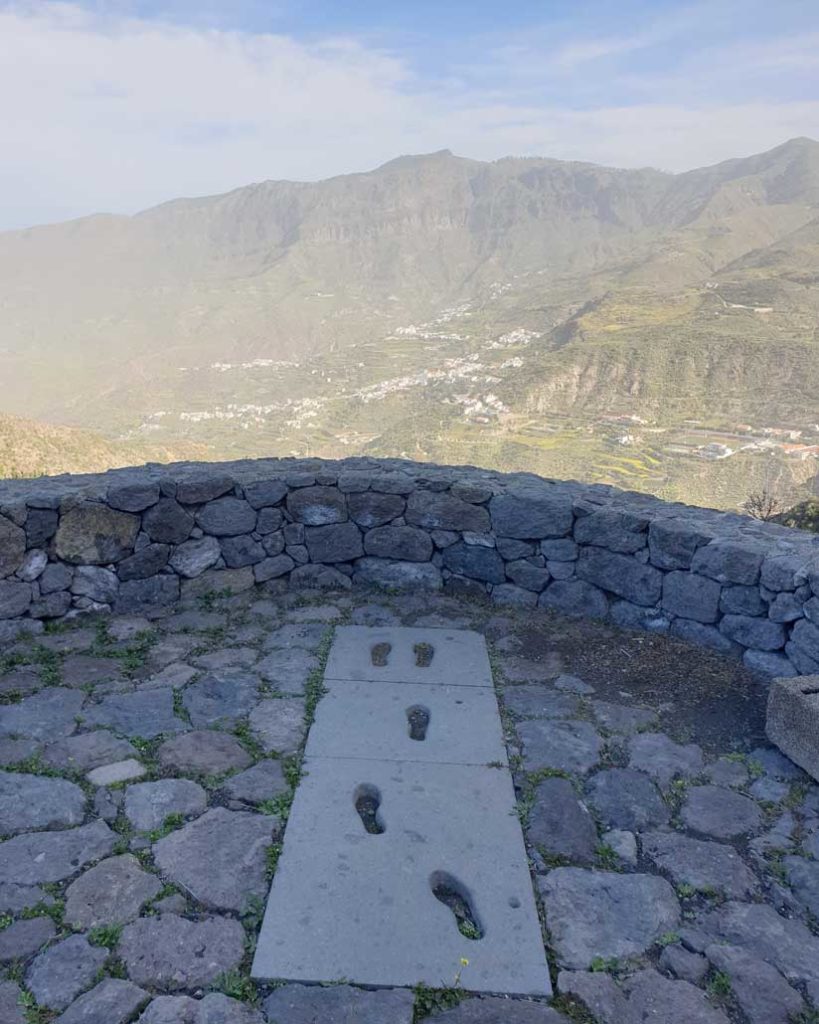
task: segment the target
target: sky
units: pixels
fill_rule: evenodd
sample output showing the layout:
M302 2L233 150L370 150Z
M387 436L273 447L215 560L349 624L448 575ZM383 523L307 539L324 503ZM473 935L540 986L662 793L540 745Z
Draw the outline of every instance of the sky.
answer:
M819 3L815 0L692 0L565 0L349 2L326 0L0 0L0 122L4 136L0 171L0 231L103 212L131 213L174 197L212 194L266 179L312 180L370 169L399 155L447 149L475 160L530 155L680 171L769 149L795 136L819 137Z

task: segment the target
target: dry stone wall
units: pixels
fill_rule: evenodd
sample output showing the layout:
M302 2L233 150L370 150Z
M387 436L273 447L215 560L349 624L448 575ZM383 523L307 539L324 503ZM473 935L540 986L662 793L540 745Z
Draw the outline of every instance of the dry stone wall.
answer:
M313 460L261 460L216 464L152 465L97 475L0 482L0 641L26 629L40 631L46 622L97 610L139 614L211 591L246 589L256 583L348 587L358 582L390 588L444 589L487 596L496 603L548 608L671 635L741 658L754 670L777 676L819 673L819 537L732 514L674 504L602 486L545 480L529 474L501 474L469 467L445 467L394 460L353 459L340 462Z

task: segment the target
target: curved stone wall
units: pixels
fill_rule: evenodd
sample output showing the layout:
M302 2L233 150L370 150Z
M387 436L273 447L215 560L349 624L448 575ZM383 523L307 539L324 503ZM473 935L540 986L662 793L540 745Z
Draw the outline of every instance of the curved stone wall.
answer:
M546 480L527 474L503 474L467 467L444 467L394 460L352 459L340 462L313 460L261 460L216 464L152 465L102 474L0 482L0 640L15 636L22 628L38 631L45 621L95 610L142 612L188 597L276 580L299 586L350 586L356 581L388 587L439 588L488 595L497 603L544 607L676 636L743 659L750 668L775 676L819 673L819 537L732 514L665 503L651 497L600 486Z

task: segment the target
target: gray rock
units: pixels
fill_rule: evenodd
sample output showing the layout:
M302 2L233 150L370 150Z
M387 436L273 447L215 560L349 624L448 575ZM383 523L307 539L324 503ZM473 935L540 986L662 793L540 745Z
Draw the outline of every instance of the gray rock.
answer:
M121 581L140 579L146 579L158 573L167 565L171 549L169 544L149 543L134 554L120 562L117 569L117 575ZM109 597L109 601L114 599Z
M244 497L253 508L258 510L279 504L284 498L289 490L283 480L273 478L260 480L243 484Z
M367 531L364 537L364 548L367 555L382 558L396 559L413 562L426 562L432 557L433 544L428 531L409 526L381 526Z
M36 917L15 921L0 932L0 964L8 964L17 961L25 961L35 953L55 936L57 930L52 920L47 917Z
M264 649L274 649L295 647L314 652L318 650L327 634L327 626L322 623L290 623L271 631L264 637ZM369 625L374 625L379 623L365 623Z
M95 815L110 824L114 822L118 816L121 799L121 794L118 790L114 790L101 787L94 794L93 809Z
M86 726L102 726L129 737L154 738L163 734L185 731L189 728L187 723L176 717L174 710L174 692L171 688L163 689L159 688L113 695L105 698L98 704L89 706L83 713Z
M73 579L74 571L67 566L57 563L52 563L47 566L39 579L40 592L44 596L56 592L67 590L70 586Z
M289 581L292 589L326 589L330 590L351 589L352 583L348 576L331 566L319 565L298 565L291 573ZM289 548L288 552L295 560L297 548ZM308 557L306 546L303 550L305 562Z
M708 946L710 942L737 947L777 968L789 982L811 986L819 985L819 940L799 920L783 917L767 904L730 901L700 918L698 924Z
M675 943L664 948L658 960L658 965L662 970L694 985L699 985L705 977L709 968L708 960L702 955L688 951L680 944Z
M574 868L557 868L537 882L545 904L546 918L559 965L585 969L597 958L611 959L642 955L661 935L675 929L680 917L680 908L672 888L664 879L644 874L623 874Z
M228 734L216 731L208 730L190 732L165 741L158 750L157 757L162 766L178 771L211 775L220 775L229 771L245 768L252 763L252 759L236 738Z
M189 540L177 546L170 558L170 565L178 574L186 578L195 578L216 564L221 555L221 549L218 541L213 537L203 537L198 539Z
M554 580L541 595L538 602L540 607L553 609L566 615L602 619L606 618L609 606L607 597L599 588L587 582L579 580Z
M683 1024L729 1024L729 1019L723 1011L711 1005L703 991L685 981L673 981L666 979L653 970L645 969L630 977L624 984L624 990L629 994L628 1005L629 1019L635 1022L679 1022Z
M670 520L654 520L649 527L649 541L650 561L659 568L667 570L682 569L689 569L694 554L699 547L708 542L710 538L685 519L672 519Z
M126 817L134 828L139 831L149 831L160 828L169 815L180 815L186 818L202 814L207 806L207 795L204 789L193 781L182 779L162 779L154 782L137 783L128 787L125 794L124 811Z
M409 498L406 508L406 520L409 525L431 530L439 530L470 531L478 533L487 533L490 529L490 518L485 508L464 501L454 495L429 491L416 491Z
M115 978L105 978L95 987L77 999L71 1005L57 1020L56 1024L126 1024L131 1021L140 1008L146 1004L150 998L150 994L129 981Z
M506 578L504 562L496 550L480 546L469 545L463 542L458 542L444 549L443 556L443 563L451 571L469 578L481 580L492 583L503 583Z
M403 515L406 506L403 498L399 495L366 492L350 494L347 500L350 518L360 526L366 529L382 526Z
M6 580L0 580L0 619L16 618L26 613L32 600L32 589L29 583Z
M202 655L195 656L190 659L192 664L198 668L216 672L231 669L248 668L254 664L258 657L258 653L254 648L244 647L236 647L234 648L225 648Z
M412 1024L414 995L406 989L386 989L367 991L342 984L326 987L289 984L278 988L264 1001L264 1010L269 1024L358 1024Z
M137 919L124 928L117 950L133 982L162 991L175 991L211 985L220 975L237 968L245 953L245 933L239 921L223 918L205 918L195 922L173 915Z
M548 854L583 863L594 862L598 841L597 830L590 813L578 799L570 780L555 777L544 779L537 787L533 804L528 818L527 829L529 841Z
M290 787L284 776L281 760L265 759L242 772L229 778L225 783L223 789L229 799L253 805L258 805L288 791Z
M61 516L55 539L55 551L59 558L74 565L104 565L120 561L132 552L140 524L140 517L111 509L104 505L86 501L70 509Z
M283 691L301 694L311 675L320 667L319 659L309 651L299 648L272 649L256 666L256 671L264 678Z
M564 674L559 674L554 682L555 689L580 695L588 695L595 693L595 688L583 680L576 676Z
M660 600L663 582L663 574L653 566L644 564L633 557L616 553L600 548L585 548L580 551L577 566L577 575L583 580L615 594L638 605L651 606L656 605Z
M546 768L561 771L585 773L597 764L603 744L599 735L589 723L582 721L560 721L537 720L521 722L516 729L523 744L523 758L527 771L537 771Z
M613 829L606 832L603 837L603 844L613 851L620 861L631 866L636 866L638 860L637 841L633 832L619 829Z
M0 1019L6 1024L26 1024L24 1013L20 1000L22 992L16 983L9 981L0 981Z
M657 716L655 712L642 708L633 708L604 701L594 700L591 704L594 716L598 723L609 732L624 735L630 735L656 724Z
M796 577L804 572L805 560L802 555L772 554L764 559L761 569L760 582L763 586L772 591L792 591L796 589Z
M280 555L285 550L285 543L283 531L279 530L275 532L268 532L262 539L262 545L266 554L272 557ZM257 525L257 533L261 533L258 529L258 522Z
M296 522L314 526L344 522L348 519L346 499L344 495L333 487L308 486L289 493L287 497L287 510Z
M807 654L813 662L819 662L819 626L803 619L794 624L791 635L792 643Z
M259 563L267 556L264 546L250 535L244 535L223 537L220 543L221 552L227 566L231 568L238 568Z
M24 667L13 669L0 677L0 694L7 695L12 698L8 703L13 703L15 699L33 693L42 688L43 681L39 673L32 668Z
M8 914L17 915L22 911L36 907L39 903L48 904L50 899L46 892L38 886L27 886L14 883L0 883L0 914Z
M367 556L356 561L354 578L356 582L372 585L389 589L440 590L443 583L440 570L433 564L403 561L393 561ZM476 506L467 506L474 509Z
M571 562L577 559L579 550L576 543L568 537L559 539L547 539L540 542L539 550L548 560L558 562ZM505 558L522 557L533 552L520 550L509 550L508 545L514 542L506 541L507 550L501 550L499 542L499 549Z
M706 954L713 966L730 978L732 992L750 1024L791 1024L804 1007L804 1001L797 991L790 986L776 969L764 961L741 949L715 944L707 947Z
M728 615L723 616L719 626L720 630L732 640L744 646L767 651L778 650L784 646L786 638L784 629L781 623L766 619L740 615Z
M59 518L57 511L47 509L30 509L25 525L26 540L28 547L38 547L43 545L53 537L57 529Z
M196 524L208 534L220 537L230 537L253 532L256 522L256 512L248 502L228 495L209 502L196 513Z
M685 777L697 775L703 770L704 762L701 748L695 744L678 744L662 733L641 733L629 739L629 767L645 772L666 788L675 777Z
M76 718L79 714L85 698L83 694L65 688L51 687L24 699L18 704L0 707L0 736L21 736L41 740L70 735L76 731Z
M493 529L496 535L523 540L536 540L565 537L571 532L574 521L571 499L545 485L511 487L506 494L493 497L489 504Z
M229 727L248 714L259 700L257 677L240 669L226 669L219 672L210 673L183 690L182 702L194 728Z
M678 618L672 622L669 632L673 636L692 644L712 649L728 657L734 656L738 657L742 653L742 648L720 632L717 627L682 618Z
M549 581L550 576L549 569L536 566L525 560L518 560L506 563L506 575L520 587L534 592L540 593Z
M33 962L26 973L26 986L41 1006L54 1010L63 1010L79 995L91 986L107 957L107 950L90 945L84 936L72 935L41 953Z
M304 717L305 713L304 700L300 698L278 698L265 700L258 704L251 714L249 720L251 729L267 753L275 752L284 755L293 753L300 747L305 731Z
M819 916L819 862L808 860L802 857L790 856L784 858L783 863L787 876L788 881L797 899L814 917Z
M454 1008L433 1015L429 1020L434 1024L511 1024L571 1024L567 1018L542 1002L486 996L486 997L466 999Z
M295 563L293 559L287 554L281 554L265 559L254 566L254 577L257 583L262 583L282 576L294 569Z
M706 785L693 787L689 790L681 812L682 821L692 830L719 839L727 839L758 830L762 823L762 816L758 805L751 799L741 794L715 786Z
M721 892L727 897L736 899L748 897L754 894L758 888L756 879L733 847L715 842L702 841L672 832L651 832L643 835L641 840L643 854L660 871L668 875L676 885L687 884L701 891Z
M718 620L721 586L713 580L690 572L673 571L666 574L663 583L662 607L670 613L705 623L714 623Z
M85 795L79 786L66 780L16 772L0 771L0 834L11 835L39 829L59 829L81 824L85 815Z
M25 531L4 516L0 515L0 578L8 576L17 571L23 562L26 550L26 536Z
M34 549L27 551L16 573L17 577L25 582L33 582L38 579L46 569L48 562L48 557L46 551Z
M32 833L18 836L0 843L0 881L28 885L62 881L89 863L109 855L115 845L115 835L104 822L96 821L78 828L60 831Z
M611 606L611 620L622 628L631 630L636 629L662 634L667 633L670 625L670 618L660 607L643 607L628 601L619 600L613 602Z
M748 771L744 763L724 757L707 768L707 775L712 784L734 788L741 787L748 783Z
M574 539L580 544L589 544L606 548L611 551L623 553L633 553L645 547L648 539L647 535L648 519L627 511L606 509L595 512L577 519L574 528Z
M145 903L159 895L162 885L156 875L142 870L137 859L128 853L102 861L88 870L70 885L66 893L66 921L74 928L83 930L101 925L123 925L135 918Z
M491 599L494 604L498 605L534 608L537 602L537 593L512 584L499 584L492 587Z
M221 807L212 810L162 839L154 845L154 859L162 874L179 884L197 900L211 908L239 912L246 908L251 897L264 897L267 890L266 875L266 850L273 840L276 824L274 818L243 812L233 812Z
M784 782L768 777L763 777L756 780L750 787L748 792L755 799L759 801L774 803L778 803L784 799L790 793L790 786Z
M693 556L691 565L692 571L702 574L723 583L733 583L745 585L754 585L759 582L760 570L765 553L763 549L755 547L751 542L726 540L716 540L699 548Z
M347 562L363 556L364 552L361 533L355 523L347 522L320 526L306 526L306 544L312 562Z
M119 614L150 612L159 607L175 604L179 599L180 595L179 579L171 575L162 575L143 580L132 580L121 584L114 610Z
M748 649L743 655L743 662L749 670L759 675L770 678L783 678L797 676L797 670L788 657L778 652L770 652Z
M97 657L89 655L75 654L68 657L63 661L60 672L63 684L72 688L81 688L102 683L116 681L122 679L122 671L121 664L116 660L104 657Z
M199 504L211 501L233 490L234 486L234 479L228 474L211 470L208 470L179 481L177 485L176 496L179 501L185 504Z
M68 612L71 606L71 595L66 591L61 591L57 593L51 593L32 603L28 608L28 614L30 618L36 620L60 618ZM29 624L27 619L27 628Z
M545 686L532 684L511 686L506 687L503 692L505 706L517 716L524 718L569 718L578 714L581 706L577 697L571 694L555 691Z
M262 508L257 515L256 532L263 536L268 535L280 530L284 521L283 510L276 508Z
M725 613L758 616L767 614L767 605L763 600L757 586L749 586L736 585L723 587L720 599L720 610Z
M803 602L793 594L784 592L777 595L770 605L768 611L769 618L773 621L779 623L785 623L792 622L803 617Z
M589 801L599 817L608 827L641 832L648 827L665 824L670 820L670 813L655 785L642 773L630 769L612 768L597 773L587 784L587 793Z
M172 498L163 497L142 516L142 527L150 540L158 543L180 545L186 541L190 536L194 526L194 517Z
M108 504L115 509L127 512L141 512L155 504L160 498L160 489L158 484L154 482L140 482L136 483L116 485L108 488L106 499Z

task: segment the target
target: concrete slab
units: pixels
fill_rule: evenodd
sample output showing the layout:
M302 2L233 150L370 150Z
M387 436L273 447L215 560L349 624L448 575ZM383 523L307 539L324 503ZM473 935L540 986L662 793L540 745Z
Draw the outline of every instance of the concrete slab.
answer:
M344 979L355 984L381 986L452 985L464 957L463 987L480 992L550 995L551 986L510 774L508 770L474 766L309 758L294 801L251 972L256 979L316 982ZM433 894L433 885L468 904L483 936L470 939L460 932L452 909ZM380 834L369 834L355 804L370 798L370 828L384 828Z
M329 680L325 682L327 692L319 703L306 747L307 757L319 757L484 765L492 763L507 765L507 755L494 690L487 688L432 684L368 682Z
M425 628L344 626L338 627L325 671L325 678L372 681L429 683L492 688L492 676L484 638L479 633L463 630ZM432 652L428 665L420 664L428 653Z
M770 687L767 707L766 730L769 739L781 749L784 754L819 782L819 675L775 679Z

